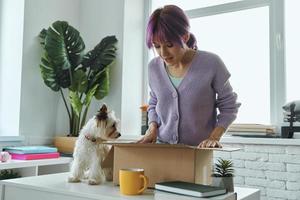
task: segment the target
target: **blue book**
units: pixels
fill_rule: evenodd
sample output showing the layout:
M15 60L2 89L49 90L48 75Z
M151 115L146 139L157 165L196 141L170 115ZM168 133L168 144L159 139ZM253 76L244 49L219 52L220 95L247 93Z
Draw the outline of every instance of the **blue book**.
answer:
M50 153L57 152L57 148L53 147L43 146L17 146L13 147L6 147L2 149L10 153L21 154L26 154L43 153Z

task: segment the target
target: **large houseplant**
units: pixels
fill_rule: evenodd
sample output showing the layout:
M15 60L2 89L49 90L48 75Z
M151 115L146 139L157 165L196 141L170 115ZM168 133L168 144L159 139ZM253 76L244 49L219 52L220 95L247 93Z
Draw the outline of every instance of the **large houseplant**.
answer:
M47 29L42 29L39 35L41 45L44 51L41 60L40 69L45 84L52 90L56 92L60 92L62 98L69 118L69 136L78 136L79 131L85 123L88 111L91 101L94 97L99 100L105 97L109 91L109 68L113 63L116 57L116 46L117 40L115 36L108 36L104 38L91 50L84 54L85 45L80 35L79 31L64 21L56 21Z
M225 188L227 191L232 192L234 191L233 179L234 173L233 165L232 161L220 158L219 158L217 162L214 167L212 177L212 184L213 186L217 186Z

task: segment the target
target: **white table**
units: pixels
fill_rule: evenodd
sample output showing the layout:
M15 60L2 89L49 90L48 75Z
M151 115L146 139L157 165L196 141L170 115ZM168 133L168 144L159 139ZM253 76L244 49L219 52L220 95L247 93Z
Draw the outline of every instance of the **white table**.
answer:
M39 200L142 200L140 199L147 200L196 200L204 199L227 200L231 200L233 195L234 194L228 194L212 198L196 198L179 195L176 195L162 192L158 192L151 190L146 190L143 195L133 196L129 196L121 195L118 186L113 186L112 183L106 183L102 185L92 186L85 183L68 183L67 180L68 173L58 173L60 174L55 174L21 178L1 181L2 199L0 200L18 200L22 199ZM260 200L260 194L258 189L242 188L235 188L235 192L236 192L239 200Z

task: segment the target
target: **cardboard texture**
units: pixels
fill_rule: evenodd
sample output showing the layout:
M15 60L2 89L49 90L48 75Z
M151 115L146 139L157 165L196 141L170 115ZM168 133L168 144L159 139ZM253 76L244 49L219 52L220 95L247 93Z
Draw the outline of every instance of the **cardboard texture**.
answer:
M113 145L111 151L107 157L102 163L102 167L106 168L113 167L113 183L117 185L119 184L119 170L125 168L143 168L145 171L145 175L149 177L149 187L153 188L156 182L171 181L178 180L203 184L211 184L211 179L213 160L213 152L214 148L202 149L190 146L178 144L174 145L168 144L147 144L125 143L109 143ZM237 149L221 149L227 152L227 150L232 151Z

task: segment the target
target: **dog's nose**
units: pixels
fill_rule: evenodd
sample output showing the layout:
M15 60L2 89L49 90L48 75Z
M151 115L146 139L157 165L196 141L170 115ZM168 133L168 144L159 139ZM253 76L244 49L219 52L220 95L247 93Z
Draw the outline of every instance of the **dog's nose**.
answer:
M116 137L119 138L121 135L119 132Z

